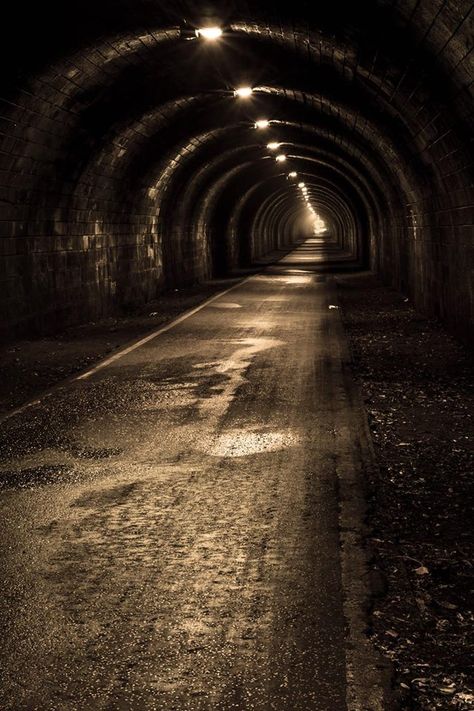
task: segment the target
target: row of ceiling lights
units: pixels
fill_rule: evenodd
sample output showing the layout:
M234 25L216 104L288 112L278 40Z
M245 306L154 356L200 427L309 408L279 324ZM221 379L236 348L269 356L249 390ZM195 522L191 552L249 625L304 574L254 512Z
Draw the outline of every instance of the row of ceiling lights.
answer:
M314 220L314 230L315 234L323 234L326 230L326 225L314 208L308 195L308 189L303 181L297 184L300 190L309 211ZM195 31L196 37L201 38L207 41L215 41L222 36L223 31L220 27L214 26L200 28ZM253 94L254 90L251 86L243 86L234 90L234 96L238 98L248 98ZM266 129L270 126L271 121L267 119L260 119L255 122L254 127L260 130ZM276 151L282 144L278 142L274 141L267 144L267 148L271 151ZM276 161L279 163L285 163L288 157L283 153L276 155ZM296 179L298 174L295 170L288 173L288 179Z
M218 26L207 26L195 30L196 36L207 41L215 41L221 37L224 31ZM243 86L234 90L234 96L238 98L248 98L253 94L254 90L251 86ZM270 126L271 121L267 119L258 119L254 125L256 129L266 129ZM281 144L277 142L272 142L267 145L268 150L277 150ZM284 162L288 159L285 154L279 154L275 157L277 162ZM292 172L288 177L296 177L296 173Z
M301 191L302 196L313 219L313 226L315 235L321 235L325 233L327 229L325 222L316 211L312 205L310 199L308 195L308 189L304 182L299 182L298 186Z

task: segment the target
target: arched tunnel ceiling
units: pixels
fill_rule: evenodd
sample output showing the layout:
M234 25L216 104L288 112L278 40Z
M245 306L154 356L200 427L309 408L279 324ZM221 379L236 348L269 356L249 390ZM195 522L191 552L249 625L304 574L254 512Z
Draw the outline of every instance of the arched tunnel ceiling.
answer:
M220 272L298 238L304 208L296 183L304 179L313 205L325 219L336 242L360 265L371 265L400 287L412 289L425 306L448 312L460 298L438 283L441 270L439 252L450 251L449 278L463 259L453 254L452 243L465 244L472 202L472 155L473 3L453 0L372 0L363 4L338 0L331 3L291 2L208 2L148 0L85 0L54 9L15 3L13 25L1 46L4 56L1 100L3 216L10 237L24 237L36 269L53 251L53 272L61 262L57 252L108 250L101 281L87 277L82 290L86 299L145 299L153 294L157 284L182 283ZM22 297L47 305L53 298L55 276L42 284L21 283ZM194 29L210 25L222 27L224 36L212 43L196 37ZM432 271L423 287L416 286L415 272L430 261ZM277 141L288 161L278 165L267 142ZM235 87L250 84L255 91L248 100L233 96ZM124 284L140 271L148 275L140 286ZM270 119L269 128L256 130L255 120ZM24 308L11 296L11 312ZM291 170L300 177L288 181Z

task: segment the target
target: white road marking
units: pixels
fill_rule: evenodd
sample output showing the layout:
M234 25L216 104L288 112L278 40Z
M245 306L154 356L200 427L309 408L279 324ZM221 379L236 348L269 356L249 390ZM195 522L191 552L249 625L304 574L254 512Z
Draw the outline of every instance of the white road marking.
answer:
M226 290L215 295L198 306L186 312L179 317L145 337L119 351L101 362L93 368L86 372L75 378L75 380L85 380L95 373L147 343L178 325L226 294L245 283L250 277L247 278Z
M97 365L78 376L74 375L55 385L38 397L6 413L0 417L0 424L34 406L41 404L43 400L49 397L54 393L62 389L72 382L86 380L99 371L145 344L149 342L178 325L203 309L213 302L244 284L255 275L252 275L247 277L225 290L214 295L196 307L187 311L166 325L154 331L147 336L125 347L118 351L113 355L99 362Z

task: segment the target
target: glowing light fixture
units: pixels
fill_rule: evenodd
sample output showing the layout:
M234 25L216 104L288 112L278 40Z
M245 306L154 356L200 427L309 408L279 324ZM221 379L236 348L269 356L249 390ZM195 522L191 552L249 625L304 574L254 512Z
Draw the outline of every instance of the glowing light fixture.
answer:
M270 121L265 119L262 119L255 122L255 128L258 129L266 129L270 125Z
M304 182L300 182L298 185L299 188L303 188L305 187L305 183Z
M235 90L234 93L235 96L241 98L248 98L252 95L253 91L254 90L250 87L246 86L245 87L241 87Z
M289 179L290 178L296 178L297 176L297 172L293 171L288 174Z
M221 37L223 33L222 29L216 26L212 26L210 27L204 27L196 30L196 36L204 39L210 41L214 41Z
M279 162L285 162L287 159L286 155L282 154L280 154L276 157L276 161Z
M277 150L280 146L281 144L277 142L270 142L267 146L268 149L274 151L272 150Z

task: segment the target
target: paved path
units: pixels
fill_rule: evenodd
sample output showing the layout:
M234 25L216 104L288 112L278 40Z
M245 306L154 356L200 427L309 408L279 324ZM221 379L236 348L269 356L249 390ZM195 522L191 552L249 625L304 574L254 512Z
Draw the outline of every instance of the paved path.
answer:
M0 708L50 710L286 710L346 711L349 624L343 591L344 568L339 533L341 471L359 471L364 464L361 453L359 411L353 403L338 311L329 307L336 297L331 281L302 267L308 260L308 243L275 268L249 279L157 337L2 424L1 457L3 540L1 617L6 626L1 657L3 675Z

